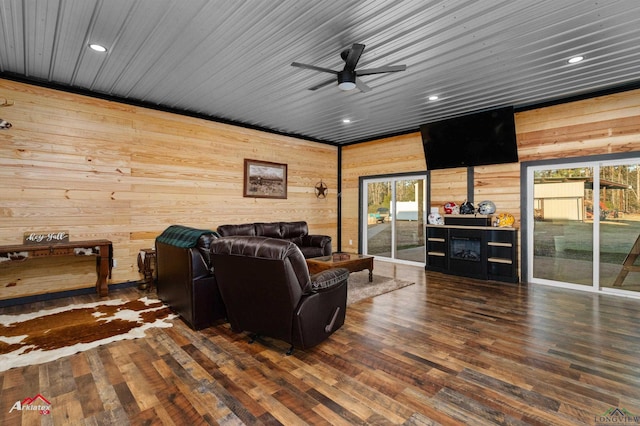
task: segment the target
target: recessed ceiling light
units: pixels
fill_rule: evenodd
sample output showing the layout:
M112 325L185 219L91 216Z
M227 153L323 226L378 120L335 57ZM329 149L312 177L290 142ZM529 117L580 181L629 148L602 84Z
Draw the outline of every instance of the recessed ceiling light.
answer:
M99 52L105 52L107 51L106 47L103 46L98 44L89 44L89 47L93 50Z
M351 123L351 119L343 119L342 122L346 124Z
M582 56L577 56L570 58L567 62L570 64L574 64L582 61L585 58Z
M434 101L439 99L440 98L436 95L432 95L428 97L429 102L430 101Z

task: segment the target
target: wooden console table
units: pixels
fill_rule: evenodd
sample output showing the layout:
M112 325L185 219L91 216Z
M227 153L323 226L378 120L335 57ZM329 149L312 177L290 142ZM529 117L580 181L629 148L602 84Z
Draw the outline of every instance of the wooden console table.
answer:
M108 293L107 278L111 278L112 260L112 242L108 240L92 240L90 241L81 241L58 243L41 244L13 245L0 246L0 257L8 258L11 261L22 261L38 257L65 256L78 256L89 255L96 256L96 270L97 274L96 289L97 293L101 296L106 296Z

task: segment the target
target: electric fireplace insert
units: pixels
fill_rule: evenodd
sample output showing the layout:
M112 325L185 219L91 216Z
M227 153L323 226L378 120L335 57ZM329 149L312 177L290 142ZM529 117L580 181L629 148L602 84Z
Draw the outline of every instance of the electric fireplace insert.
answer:
M450 258L455 259L464 260L474 262L481 262L481 238L468 238L452 237L450 241Z
M486 271L486 257L483 247L482 240L482 231L474 229L450 229L449 242L449 269L461 275L474 277L483 275Z

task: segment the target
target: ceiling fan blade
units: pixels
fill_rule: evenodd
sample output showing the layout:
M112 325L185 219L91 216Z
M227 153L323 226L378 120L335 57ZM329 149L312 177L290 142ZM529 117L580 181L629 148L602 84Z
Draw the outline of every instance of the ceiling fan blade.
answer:
M364 50L365 46L366 45L354 43L350 49L349 48L348 54L345 60L345 65L344 70L354 70Z
M362 92L368 92L372 90L370 86L369 86L360 79L358 78L357 77L355 83L357 88Z
M397 65L395 66L385 66L373 68L358 70L356 72L359 76L376 74L394 72L405 71L407 67L406 65Z
M333 79L328 80L307 89L313 91L326 86L333 83L336 83L336 79L335 78L331 78Z
M291 63L291 66L307 69L309 69L317 71L330 73L335 74L339 73L338 72L330 69L316 66L312 65L295 62Z

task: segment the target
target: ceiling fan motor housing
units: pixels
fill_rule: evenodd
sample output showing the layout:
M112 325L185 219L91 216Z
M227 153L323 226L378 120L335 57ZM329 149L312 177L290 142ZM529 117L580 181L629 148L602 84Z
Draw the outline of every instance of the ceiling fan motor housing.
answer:
M340 89L345 90L353 90L356 86L355 81L356 83L356 71L348 70L344 70L339 72L338 75L338 84Z

